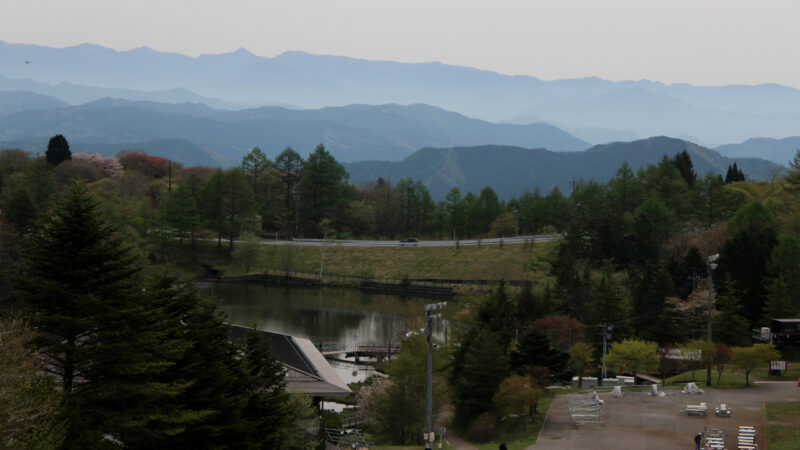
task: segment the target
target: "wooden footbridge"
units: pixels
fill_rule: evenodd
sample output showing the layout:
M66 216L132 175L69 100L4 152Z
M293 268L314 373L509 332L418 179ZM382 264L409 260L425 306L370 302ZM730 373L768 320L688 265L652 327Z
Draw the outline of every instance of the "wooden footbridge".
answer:
M338 348L326 349L321 352L324 356L328 357L340 354L345 354L346 357L371 357L381 359L385 357L394 355L400 351L400 346L396 344L387 345L387 344L375 341L359 341L356 346L349 348Z

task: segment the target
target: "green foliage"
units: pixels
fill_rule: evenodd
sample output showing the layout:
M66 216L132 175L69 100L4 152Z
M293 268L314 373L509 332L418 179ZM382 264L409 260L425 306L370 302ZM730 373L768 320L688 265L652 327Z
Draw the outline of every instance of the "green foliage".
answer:
M768 268L770 273L773 277L782 278L792 291L797 292L800 288L800 237L793 234L784 233L778 236L777 243L772 252Z
M648 372L657 368L659 364L657 353L657 346L655 342L648 342L632 339L625 339L624 341L612 343L610 351L606 354L606 360L607 364L618 372L631 374Z
M259 238L251 232L244 232L236 242L231 256L245 266L245 272L249 273L254 266L259 265L263 258L263 247Z
M386 371L389 375L388 385L375 401L376 432L386 442L396 445L406 445L421 444L422 436L420 431L425 428L427 376L427 356L428 348L426 336L416 335L403 342L402 350L388 366ZM437 417L445 397L445 387L440 375L445 362L438 350L433 353L434 378L432 407L433 417Z
M716 343L715 346L713 355L712 360L712 364L715 366L718 373L717 385L719 385L721 380L722 374L727 364L731 362L733 357L733 352L731 348L727 345L723 343Z
M555 381L562 381L571 377L568 368L569 354L551 347L550 340L535 328L530 328L521 333L518 341L513 344L509 351L509 359L511 370L518 374L532 373L536 375L539 367L547 372L537 378L544 378L548 385ZM541 381L539 384L544 385Z
M746 209L747 213L737 214L739 229L723 246L720 252L718 275L724 279L727 275L735 285L741 299L742 315L748 319L752 327L757 326L763 314L762 310L766 297L766 291L765 280L769 273L768 266L772 253L777 241L775 229L770 226L769 213L761 204L754 204ZM722 284L719 289L721 295L727 295L726 284Z
M503 415L508 415L512 414L521 415L522 419L523 429L526 429L526 419L528 414L528 410L537 403L541 390L536 384L531 376L514 375L502 381L493 399L497 410Z
M690 341L681 348L687 364L692 373L692 380L695 380L695 371L698 369L703 369L710 368L714 363L714 357L716 348L714 343L699 339L695 339Z
M12 225L18 233L22 234L29 230L36 218L37 212L37 207L29 190L23 186L19 186L12 191L7 202L3 210L3 219Z
M67 160L71 160L71 153L69 145L63 135L59 134L50 138L45 155L47 162L52 165L56 166Z
M753 369L768 365L771 360L776 360L780 358L780 354L774 348L771 344L756 344L749 347L733 347L732 363L744 371L745 371L746 385L749 385L749 376Z
M725 183L731 183L745 181L745 177L743 171L738 167L736 162L732 163L734 164L728 166L727 172L725 178Z
M601 275L593 280L591 294L586 313L586 323L593 325L607 323L613 325L617 334L625 335L628 330L630 321L630 310L628 299L625 295L623 287L614 279L613 268L608 262L602 269Z
M595 360L595 349L585 342L579 342L572 345L569 350L570 359L569 361L569 365L572 370L578 374L579 378L579 382L578 387L581 387L583 375L588 368Z
M798 312L797 295L797 291L789 289L788 284L784 281L783 277L773 278L767 289L768 292L764 309L763 323L769 324L772 319L779 318L790 318L795 317Z
M60 414L62 396L55 387L51 378L44 373L43 366L36 357L35 340L36 334L23 320L7 317L0 317L0 448L39 449L59 447L65 438L66 424Z
M322 232L319 226L323 219L336 220L345 209L347 191L343 183L347 180L349 176L342 165L320 144L309 156L304 166L304 170L298 186L301 199L301 223L303 231L312 236L321 236Z
M489 410L493 404L493 398L500 384L509 374L508 364L503 347L498 342L496 337L489 331L476 326L465 331L458 339L460 344L455 352L450 373L450 386L453 392L453 401L456 421L464 427L473 419L481 413Z
M742 313L742 309L735 285L728 277L721 282L717 282L718 287L715 304L715 309L719 312L713 319L713 326L714 340L722 342L728 345L744 345L749 342L749 323Z
M135 257L116 234L117 228L106 224L98 211L98 202L89 195L84 185L76 184L70 188L65 197L44 220L40 230L31 236L24 253L24 263L21 274L14 280L15 288L27 312L36 318L36 327L45 333L61 337L63 341L42 340L42 351L57 362L52 369L60 376L65 393L71 392L76 375L87 370L90 362L83 348L94 343L85 339L96 328L99 314L111 312L114 306L106 303L106 299L122 300L127 298L130 278L139 268L134 265Z

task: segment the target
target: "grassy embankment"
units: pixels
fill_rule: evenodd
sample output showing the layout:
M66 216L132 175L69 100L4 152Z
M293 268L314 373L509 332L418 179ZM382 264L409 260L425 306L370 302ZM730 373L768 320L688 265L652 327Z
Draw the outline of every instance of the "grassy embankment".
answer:
M712 387L717 388L739 388L746 387L744 373L739 371L735 368L726 366L726 370L722 374L718 384L718 374L716 370L712 370ZM701 389L705 388L706 376L706 369L698 369L693 380L691 371L687 371L677 375L667 378L665 382L667 386L675 384L684 384L688 382L694 381ZM751 372L750 387L754 387L753 380L753 375Z
M782 402L778 403L765 403L765 416L767 422L779 423L782 425L771 425L767 426L767 447L771 450L786 450L798 448L798 442L800 442L800 402Z
M475 445L481 450L490 450L497 449L501 443L505 443L509 450L521 450L527 448L535 443L542 428L551 403L555 394L549 391L545 391L540 398L537 407L537 412L532 422L527 424L527 429L523 430L521 422L516 418L510 418L500 423L500 432L497 438L487 443L476 443Z
M252 266L249 274L269 272L273 274L298 273L314 276L319 273L323 252L324 256L323 272L325 280L336 281L347 281L349 276L390 282L405 279L496 280L502 278L509 280L538 280L544 275L549 266L546 260L553 243L522 243L516 244L445 247L349 247L334 245L319 247L287 246L264 244L258 263ZM226 276L248 275L242 262L226 256L218 256L212 249L208 248L198 254L200 258L223 270Z

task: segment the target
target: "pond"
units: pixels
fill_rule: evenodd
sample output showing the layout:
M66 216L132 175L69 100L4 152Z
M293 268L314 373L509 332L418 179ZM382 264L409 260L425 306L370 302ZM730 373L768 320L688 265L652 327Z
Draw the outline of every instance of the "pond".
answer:
M369 341L386 342L388 336L393 336L393 341L398 343L407 332L419 332L424 326L424 304L442 301L428 298L405 297L368 293L356 289L340 288L309 288L270 286L256 283L238 282L204 282L196 284L203 295L219 299L230 323L309 339L316 344L324 343L326 348L352 348L356 341ZM370 366L331 362L344 382L350 383L362 380L374 372ZM434 331L437 338L443 341L447 338L447 327L444 320ZM456 307L450 302L442 315L446 317Z

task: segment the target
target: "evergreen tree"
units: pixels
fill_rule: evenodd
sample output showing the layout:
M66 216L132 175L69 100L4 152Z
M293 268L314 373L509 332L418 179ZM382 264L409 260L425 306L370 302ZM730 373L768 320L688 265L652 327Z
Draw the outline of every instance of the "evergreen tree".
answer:
M182 248L184 239L189 238L193 247L194 245L194 236L202 221L202 217L197 203L199 194L193 193L193 187L191 178L186 182L179 185L170 196L162 201L162 213L166 224L173 230L179 241L179 248ZM199 181L194 175L195 180Z
M274 165L279 172L283 180L283 190L284 206L283 219L284 227L293 235L297 227L296 220L298 189L297 185L302 175L305 163L301 156L295 151L291 147L287 147L276 157Z
M251 183L257 210L262 215L262 227L269 210L269 203L270 203L268 171L272 165L270 161L259 147L254 147L248 154L244 156L241 165Z
M625 336L629 330L630 316L630 308L627 299L621 286L614 280L613 273L613 267L607 264L603 268L601 275L598 279L593 282L591 299L587 307L587 323L591 325L598 325L606 323L614 326L616 335Z
M721 283L718 283L719 288L716 294L715 303L715 308L718 313L713 319L713 335L714 341L722 342L730 346L743 345L748 345L750 341L748 321L743 315L735 283L728 275Z
M320 144L309 156L305 164L303 174L299 186L303 215L302 219L303 229L316 235L323 235L320 226L324 218L333 221L339 218L346 202L346 187L344 183L349 177L343 166Z
M791 190L796 192L800 191L800 149L798 149L793 159L790 163L788 172L786 176L786 180L788 183Z
M530 328L521 333L519 341L514 344L509 354L509 360L511 369L518 374L524 374L533 368L538 367L544 368L552 377L551 382L555 380L562 380L569 377L568 368L569 354L565 352L554 349L550 346L550 340L534 328Z
M63 200L56 205L27 243L21 274L14 280L15 291L27 312L33 317L38 328L45 335L59 337L54 339L40 338L41 350L52 361L51 370L60 378L64 392L69 394L76 385L77 380L89 367L87 349L94 344L94 332L98 326L98 315L109 308L108 302L128 298L132 275L139 270L135 257L117 234L117 228L106 223L99 211L99 204L81 183L70 187Z
M45 155L46 160L50 165L56 166L67 160L71 160L71 152L67 141L63 135L59 134L50 138Z
M734 234L723 246L720 252L719 267L718 271L721 278L729 276L736 285L743 310L742 314L749 320L752 327L758 326L763 314L762 309L766 299L766 285L769 273L768 265L777 240L774 225L768 210L759 203L753 203L739 211L731 221L726 232L730 231ZM728 295L723 284L720 288L721 294Z
M800 292L800 237L793 234L784 233L779 236L777 243L772 252L768 266L770 274L774 277L782 277L790 291L795 292Z
M789 289L785 280L781 277L773 278L767 289L766 303L764 307L763 323L769 324L772 319L783 318L791 318L797 315L800 304L798 301L798 293Z
M648 338L654 338L652 326L656 323L664 308L666 298L672 295L674 288L669 274L660 263L656 262L646 266L635 287L632 307L632 318L631 322L638 335Z
M544 299L533 291L533 284L529 281L525 281L519 293L515 298L517 306L517 318L520 323L524 324L542 318L551 307L545 303Z
M693 168L693 164L690 156L685 149L676 154L673 159L673 163L678 169L681 175L686 182L690 189L695 186L696 178L696 174Z
M739 169L735 161L733 164L728 167L725 179L725 184L742 181L745 181L745 176L740 168Z
M71 423L65 446L69 448L98 447L104 434L131 444L139 442L138 436L145 430L145 434L157 433L157 423L177 423L180 415L171 408L161 409L161 400L171 397L180 390L179 386L163 384L160 378L183 347L175 324L159 305L147 302L133 283L132 276L139 270L135 256L118 235L116 227L108 224L98 211L99 205L82 184L74 184L28 241L21 273L15 279L15 290L24 308L43 334L39 340L40 352L48 357L48 370L57 376L67 397L67 413ZM150 438L143 438L140 442L150 442Z
M507 346L511 341L514 326L517 322L515 316L515 305L510 297L504 280L500 279L497 287L488 298L480 303L477 309L476 320L480 323L483 328L487 329L498 337L498 343L503 346Z
M18 233L25 233L33 224L36 218L37 208L30 192L26 187L21 186L16 188L12 191L4 208L2 216L5 221L11 224Z
M476 327L468 330L460 341L460 345L454 356L450 379L450 385L453 392L453 401L455 408L455 416L458 423L464 425L481 413L490 410L493 404L493 398L500 384L509 374L508 365L504 350L500 345L494 335L488 331Z

